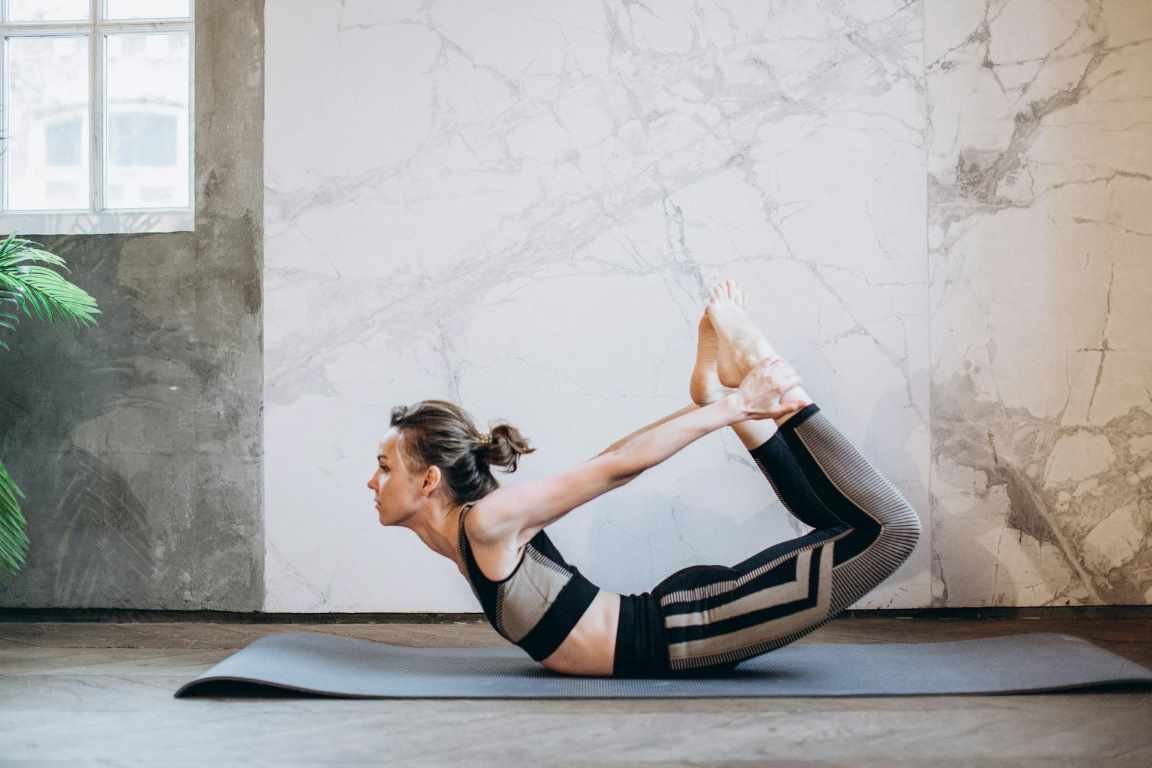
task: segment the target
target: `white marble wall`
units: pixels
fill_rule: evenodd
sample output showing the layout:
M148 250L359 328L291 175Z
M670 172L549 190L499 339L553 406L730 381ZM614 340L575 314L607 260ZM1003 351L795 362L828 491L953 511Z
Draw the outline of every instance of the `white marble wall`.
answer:
M1085 603L1117 593L1063 589L1079 570L1124 555L1115 538L1149 531L1137 451L1149 452L1147 343L1134 333L1147 318L1148 274L1134 271L1148 243L1147 46L1136 45L1146 6L1130 2L1122 39L1078 19L1080 2L1014 3L815 0L699 3L268 1L267 23L265 327L266 611L476 611L479 606L455 568L403 529L380 528L366 486L391 405L441 396L463 404L480 423L509 419L539 447L505 483L541 477L588 458L619 437L686 404L696 327L708 284L724 274L741 279L753 296L753 313L829 417L913 502L926 526L913 558L858 608L1049 602L1060 592ZM597 584L637 593L686 564L731 562L808 529L788 515L733 434L718 431L548 529L561 551ZM1020 107L1075 83L1076 51L1091 45L1090 82L1068 103L1055 99L1035 124L1015 122ZM1042 547L1029 524L1058 516L1064 547ZM1125 573L1148 584L1149 548L1142 539ZM1068 52L1009 75L1007 61L1035 61L1061 44ZM1036 14L1054 23L1043 32L1025 20Z
M997 0L979 3L926 0L926 62L931 131L929 159L929 256L932 267L932 391L934 531L933 603L952 606L999 605L1132 604L1152 602L1152 340L1148 333L1152 314L1152 4L1145 0Z

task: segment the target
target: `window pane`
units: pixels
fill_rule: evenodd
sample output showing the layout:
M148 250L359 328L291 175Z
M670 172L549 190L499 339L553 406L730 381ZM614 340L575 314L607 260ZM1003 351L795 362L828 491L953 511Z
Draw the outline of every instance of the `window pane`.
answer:
M13 210L89 209L89 153L88 40L86 36L7 37L6 48L10 95L9 140L6 154L8 206Z
M88 0L8 0L8 18L12 21L65 21L88 20L90 16L91 5Z
M190 0L106 0L105 18L118 20L148 18L182 18L190 16Z
M189 32L129 33L107 35L106 134L106 172L105 207L112 208L186 207L189 203Z
M72 117L48 125L45 132L45 143L46 147L45 158L46 164L52 166L75 166L81 163L82 120L78 117Z

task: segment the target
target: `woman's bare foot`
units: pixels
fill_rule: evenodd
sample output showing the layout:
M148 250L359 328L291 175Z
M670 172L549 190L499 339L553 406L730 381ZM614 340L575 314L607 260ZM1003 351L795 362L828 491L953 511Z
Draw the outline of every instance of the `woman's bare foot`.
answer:
M706 306L706 313L718 337L717 370L720 383L724 386L734 388L739 386L741 381L750 369L765 358L778 356L765 337L748 316L745 310L746 297L733 280L728 279L712 288L712 298Z
M736 390L725 387L720 383L717 366L718 339L707 313L703 313L698 325L698 344L696 365L692 373L690 387L690 395L696 405L702 407L721 399ZM750 419L730 425L745 446L750 450L762 445L772 437L777 429L777 423L771 419L757 420Z
M690 385L690 396L697 405L703 406L720 399L734 390L721 385L717 367L718 338L706 311L701 317L698 326L698 344L696 364L691 376Z
M715 355L717 376L722 387L737 387L751 368L767 357L779 357L766 338L750 319L745 310L746 296L734 280L727 279L712 289L712 299L706 307L706 314L718 344ZM797 411L812 400L801 386L793 386L780 397L780 403L800 403ZM777 425L781 425L793 416L794 412L775 419ZM698 351L698 369L701 355Z

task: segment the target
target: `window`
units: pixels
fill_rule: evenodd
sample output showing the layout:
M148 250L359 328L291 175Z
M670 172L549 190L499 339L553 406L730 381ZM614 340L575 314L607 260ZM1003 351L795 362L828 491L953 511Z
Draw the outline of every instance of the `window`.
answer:
M48 234L185 231L194 229L193 17L193 0L0 0L0 233Z

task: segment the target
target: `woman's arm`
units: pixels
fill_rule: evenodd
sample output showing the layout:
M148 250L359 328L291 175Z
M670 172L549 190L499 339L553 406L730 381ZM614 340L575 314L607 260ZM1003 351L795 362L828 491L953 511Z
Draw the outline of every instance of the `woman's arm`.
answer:
M777 357L763 360L749 370L736 390L708 405L687 411L633 436L615 452L616 463L625 477L630 479L666 459L700 437L717 429L751 419L777 418L800 409L806 405L804 401L785 403L780 402L781 395L800 383L800 378L792 368Z
M648 468L659 463L700 437L722 427L751 419L776 418L803 407L806 403L779 403L780 394L800 382L794 372L773 376L767 361L750 370L741 383L740 388L721 399L702 407L687 407L625 438L619 445L570 470L535 481L513 486L503 486L489 494L475 512L484 518L483 527L492 540L521 542L528 540L540 529L597 496L625 484Z
M688 413L701 407L695 404L691 404L668 415L618 440L602 451L593 458L597 457L618 449L626 444L637 436L683 414Z
M649 467L663 460L697 438L728 424L748 418L739 393L734 394L703 407L695 406L687 407L624 438L597 456L571 469L538 480L500 487L488 495L472 515L482 531L475 534L487 541L513 542L515 547L532 538L537 531L562 517L575 508L611 490L626 484Z
M689 444L715 430L748 419L749 415L744 405L743 396L738 392L734 392L703 407L694 405L683 409L625 438L614 448L617 464L625 475L631 478L660 463Z

